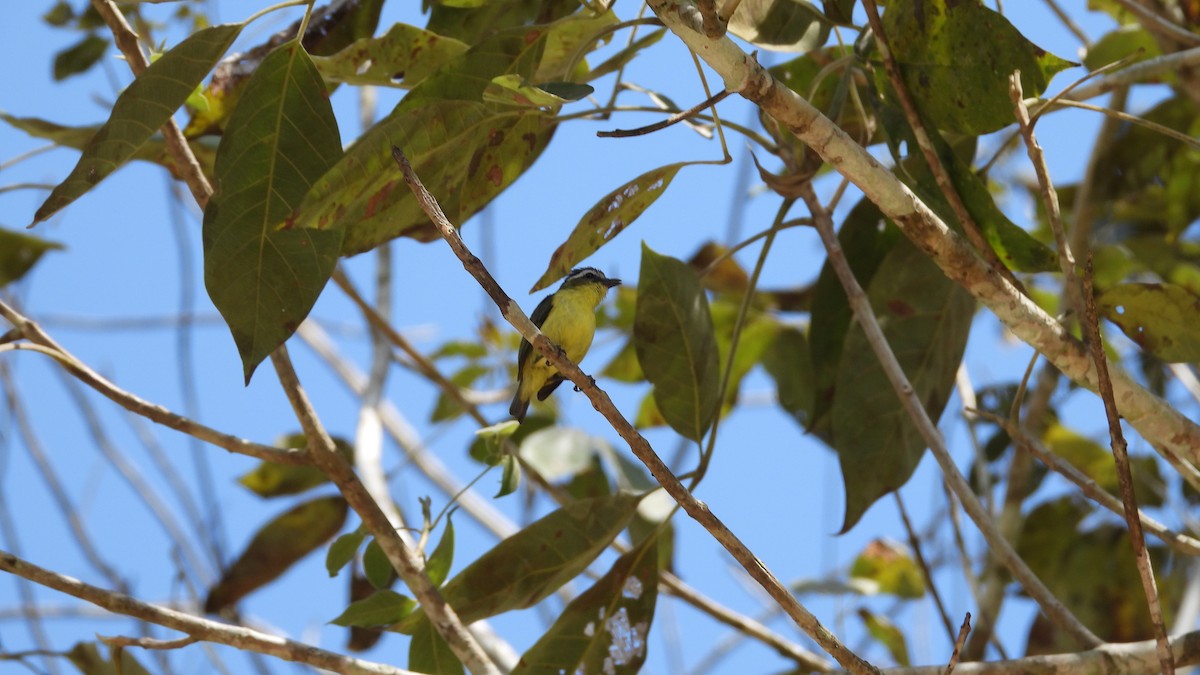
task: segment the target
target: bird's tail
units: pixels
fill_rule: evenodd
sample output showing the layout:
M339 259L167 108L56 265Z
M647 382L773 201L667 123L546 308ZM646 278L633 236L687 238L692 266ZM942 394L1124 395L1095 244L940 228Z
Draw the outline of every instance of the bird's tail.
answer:
M520 423L524 421L530 404L530 399L522 397L519 385L510 405L509 413Z

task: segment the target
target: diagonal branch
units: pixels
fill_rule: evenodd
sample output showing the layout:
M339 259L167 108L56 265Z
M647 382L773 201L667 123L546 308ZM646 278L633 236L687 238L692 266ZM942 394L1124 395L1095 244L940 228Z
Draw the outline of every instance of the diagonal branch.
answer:
M293 368L285 346L281 346L270 355L280 382L309 441L309 452L313 463L333 481L347 501L368 527L395 570L419 601L426 615L460 661L474 674L499 675L499 671L445 600L425 572L423 563L404 542L378 503L372 498L347 461L337 452L332 439L319 420Z
M831 215L821 204L810 184L804 184L801 196L811 211L816 228L827 251L828 259L845 291L855 318L862 330L908 415L929 447L943 473L944 478L986 540L996 558L1007 568L1051 621L1082 646L1095 647L1103 642L1076 618L1045 586L1020 557L1000 531L955 464L939 433L898 362L879 325L866 294L855 278L834 231Z
M176 610L140 601L127 595L100 588L30 563L10 553L0 550L0 570L23 578L43 586L75 597L112 612L137 618L182 632L196 639L230 646L347 675L411 675L411 671L345 656L302 643L263 633L248 628L221 623Z
M721 544L810 637L845 668L856 673L877 673L877 669L849 649L810 612L796 598L708 507L689 492L643 437L616 408L606 393L556 346L537 329L516 303L502 289L481 262L466 246L435 200L418 178L401 150L393 145L392 153L417 201L468 271L495 302L506 320L568 379L587 395L593 405L628 444L635 456L644 463L654 478L677 503Z
M1056 321L989 266L923 202L889 170L812 105L778 80L729 38L710 40L693 28L694 10L683 0L650 0L650 6L663 23L724 78L725 88L738 93L783 124L858 188L951 278L987 306L1013 334L1045 355L1064 374L1095 392L1097 382L1091 358L1084 346ZM1200 427L1134 381L1123 370L1112 369L1115 397L1121 404L1121 415L1146 439L1157 447L1166 447L1194 461L1200 461Z

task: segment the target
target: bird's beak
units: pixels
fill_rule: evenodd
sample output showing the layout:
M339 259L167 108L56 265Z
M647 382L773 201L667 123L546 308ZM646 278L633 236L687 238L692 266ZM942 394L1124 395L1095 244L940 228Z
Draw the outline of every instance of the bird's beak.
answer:
M603 282L607 288L612 288L621 285L622 283L620 279L607 279Z

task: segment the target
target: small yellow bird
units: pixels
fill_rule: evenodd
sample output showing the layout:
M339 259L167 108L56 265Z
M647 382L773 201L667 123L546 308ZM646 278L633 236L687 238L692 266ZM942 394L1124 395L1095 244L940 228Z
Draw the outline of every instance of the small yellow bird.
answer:
M561 348L572 362L578 364L590 348L596 328L595 310L610 288L621 284L621 280L608 278L596 268L583 267L570 271L558 291L546 297L539 303L530 318L546 337ZM510 407L510 414L520 422L524 420L532 398L536 394L538 401L544 400L564 379L552 364L540 354L534 354L531 343L523 339L519 349L517 389Z

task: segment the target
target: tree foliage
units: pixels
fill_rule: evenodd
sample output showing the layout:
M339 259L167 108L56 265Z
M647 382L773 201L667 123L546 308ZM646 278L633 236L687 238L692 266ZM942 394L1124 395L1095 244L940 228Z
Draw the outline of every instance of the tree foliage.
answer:
M914 609L934 600L947 660L965 608L977 616L960 658L981 663L1067 652L1073 672L1088 672L1098 644L1161 639L1185 607L1191 560L1200 550L1185 512L1200 490L1200 428L1194 423L1198 352L1200 176L1200 11L1193 2L1089 2L1081 65L1023 36L1013 3L937 0L867 1L745 0L741 4L656 0L645 7L566 0L448 0L426 3L420 24L389 21L384 0L335 0L258 44L243 44L271 11L213 26L196 3L162 14L146 3L58 2L43 20L77 40L53 58L56 81L86 73L134 28L153 57L113 99L107 119L84 127L12 113L0 115L11 130L79 153L31 212L7 213L34 225L78 214L107 177L133 161L155 163L197 199L204 285L236 348L246 385L269 358L287 389L287 351L319 298L339 295L359 304L375 352L369 380L352 385L364 404L356 438L333 445L294 402L302 429L237 482L270 504L306 493L281 515L275 508L187 611L240 620L236 608L320 548L328 574L351 580L346 601L326 612L355 651L398 640L409 648L393 665L430 673L487 669L436 599L467 624L541 605L556 613L511 667L517 672L638 672L652 651L664 595L678 596L786 656L797 671L833 669L832 661L695 597L675 575L679 514L661 484L831 657L849 670L914 663ZM492 424L500 409L476 390L507 384L520 334L490 319L422 354L391 326L386 270L450 240L393 160L398 147L453 227L468 231L517 181L557 153L579 152L560 138L589 120L641 124L625 101L632 93L653 102L652 113L720 142L719 160L655 154L657 167L621 179L595 202L526 206L526 218L554 212L556 249L522 276L539 292L600 255L668 195L735 186L734 144L750 144L762 201L778 209L757 235L717 240L676 223L683 246L670 255L641 244L638 276L601 309L600 327L622 346L589 368L599 388L624 391L619 407L576 380L614 427L600 435L569 427L552 398L522 424ZM702 489L714 456L739 453L739 470L775 471L757 446L721 432L726 420L757 409L750 387L772 390L768 406L799 424L766 442L787 454L808 434L837 455L843 492L840 533L875 528L850 568L784 588L706 508L679 495ZM427 498L401 489L380 461L384 380L393 360L411 368L437 389L424 429L471 424L481 432L454 452L502 475L498 504L541 500L524 528L497 523L475 488ZM181 421L107 383L38 328L39 305L17 301L27 277L64 244L0 228L0 298L11 329L0 344L0 371L15 419L22 389L5 364L21 348L49 353L71 374L137 414L247 455L248 442ZM974 493L938 493L927 531L912 526L899 499L931 448L948 447ZM1118 431L1067 408L1080 399L1100 410L1094 364L1080 338L1098 312L1106 356L1137 452L1126 476ZM1037 174L1025 163L1042 161L1031 136L1066 115L1103 117L1072 170ZM999 324L1044 355L1024 372L998 364L987 386L974 391L963 354L1000 342ZM840 637L814 628L779 592L806 604L834 593L862 620ZM398 103L359 130L331 102L337 90L367 94L398 89ZM373 308L335 271L366 251L380 252L382 305ZM1039 610L1022 643L989 652L1002 610L1030 599ZM793 227L828 233L821 268L801 271ZM1140 531L1098 504L1098 494L1138 503L1152 523L1139 555ZM716 82L757 106L751 126L718 114L728 104L708 89ZM86 674L118 667L89 643L61 653ZM654 89L679 78L697 79L695 110ZM1163 651L1141 660L1112 655L1117 673L1171 668ZM962 533L963 506L976 527L1010 542L1014 557ZM937 590L966 571L974 597L949 607ZM502 536L497 544L463 546L467 518ZM683 45L704 59L708 79L666 52ZM1033 458L1046 452L1077 469L1070 483ZM907 530L864 518L898 503ZM760 284L766 265L790 269L785 288ZM645 459L676 444L689 449L667 467ZM588 152L618 153L622 138L589 140ZM413 449L415 467L438 483L440 470ZM936 438L905 396L950 434ZM768 70L757 66L754 49L777 51ZM194 546L219 550L197 524ZM313 665L352 669L335 654ZM143 668L116 649L124 673ZM2 569L32 579L13 557ZM1036 580L1066 609L1056 614ZM801 492L821 479L795 476ZM643 142L670 131L642 128ZM591 181L584 155L576 179ZM527 238L516 223L502 236ZM71 227L54 233L70 247Z

